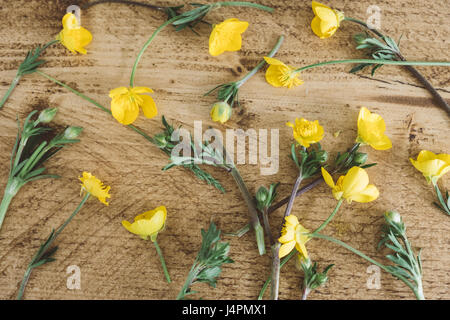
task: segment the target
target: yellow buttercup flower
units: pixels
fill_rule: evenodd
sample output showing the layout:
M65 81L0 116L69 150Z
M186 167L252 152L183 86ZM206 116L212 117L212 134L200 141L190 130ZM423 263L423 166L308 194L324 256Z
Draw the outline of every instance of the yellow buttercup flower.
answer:
M128 125L134 122L137 118L139 114L139 108L142 108L144 115L148 118L154 118L157 114L157 108L153 98L143 93L153 93L154 91L146 87L134 87L130 88L120 87L110 91L109 95L112 100L111 103L111 112L115 119L122 124Z
M136 216L133 223L126 221L127 220L122 221L122 225L130 232L137 235L141 236L144 240L148 240L149 238L154 242L158 233L164 228L167 215L167 211L165 206L160 206L155 209L141 214Z
M334 10L327 6L315 1L312 1L312 9L315 15L311 23L311 27L313 32L322 39L330 37L336 32L339 27L340 23L344 18L344 14L340 11Z
M334 182L330 174L322 167L321 169L324 180L331 189L332 187L332 193L336 200L346 199L350 203L353 201L364 203L370 202L377 199L379 195L378 189L373 185L369 183L369 177L365 170L359 167L352 167L345 176L340 176L335 185Z
M230 118L232 114L232 109L230 105L228 103L224 102L218 102L213 105L213 106L210 113L211 119L216 122L224 123L228 121Z
M110 186L106 186L97 178L88 172L83 172L82 177L79 177L79 180L82 182L81 187L81 192L86 192L98 198L99 201L106 205L110 205L106 201L106 199L111 197L109 193L110 189Z
M377 150L386 150L392 148L392 144L390 139L384 133L386 129L385 123L382 117L375 113L371 113L366 107L362 107L359 114L357 123L358 129L358 136L356 142L369 145L373 148Z
M433 183L434 186L440 178L446 173L450 171L450 154L439 154L437 155L430 151L423 150L418 154L417 160L411 159L410 160L414 167L422 173L426 179L429 184Z
M305 229L299 222L296 216L290 215L285 218L285 223L282 230L282 234L278 241L282 244L279 250L279 257L281 258L285 256L291 252L295 248L306 258L308 258L308 255L305 244L311 239L304 234L309 232L309 230Z
M63 29L56 38L63 45L69 50L73 53L80 52L78 53L85 54L88 52L84 47L88 45L92 40L92 34L86 29L80 26L78 21L76 17L73 13L67 13L62 20Z
M300 119L296 118L295 121L295 125L290 122L287 122L286 125L293 128L293 135L295 140L303 147L308 148L311 144L319 142L323 138L324 134L324 130L322 126L320 126L318 120L313 121L309 121L303 118Z
M294 72L295 68L286 65L278 59L268 57L264 57L265 61L269 64L269 66L265 74L266 81L271 85L275 87L286 87L291 88L300 85L304 83L304 81L298 78L300 74L299 72Z
M242 39L241 34L247 30L248 26L248 22L242 21L235 18L231 18L226 20L219 24L214 26L209 39L209 53L213 56L217 56L221 54L226 51L237 51L241 49L242 43Z

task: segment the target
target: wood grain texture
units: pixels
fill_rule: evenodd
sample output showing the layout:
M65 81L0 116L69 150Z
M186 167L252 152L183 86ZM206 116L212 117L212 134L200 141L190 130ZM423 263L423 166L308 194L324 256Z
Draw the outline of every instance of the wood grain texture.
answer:
M284 123L298 117L319 120L326 130L323 146L333 154L351 146L354 140L359 107L365 106L384 117L394 147L387 152L364 148L377 166L369 170L370 180L381 189L380 199L368 204L345 204L325 233L333 235L385 263L384 254L375 250L385 209L395 209L402 213L408 228L408 235L415 247L422 248L425 297L432 299L450 299L449 218L432 206L435 194L409 162L422 149L449 153L450 122L446 113L435 106L429 93L402 67L384 66L372 77L367 73L349 75L350 66L326 66L303 73L304 85L291 90L269 87L261 71L240 89L242 108L223 127L211 122L208 112L215 97L201 97L212 86L237 79L256 65L275 43L279 35L284 34L286 39L276 57L296 67L324 60L362 57L351 42L351 36L361 29L346 22L331 39L319 40L308 26L313 16L309 1L262 0L257 2L277 8L273 14L252 9L226 8L212 12L206 20L216 23L232 16L249 22L250 26L244 35L242 50L215 58L208 54L209 26L199 26L200 38L187 30L177 33L171 28L164 29L143 57L136 76L136 85L152 87L159 110L159 116L150 120L141 116L135 124L151 135L160 131L160 114L191 130L194 120L202 120L205 128L280 128L280 171L273 176L260 176L258 165L241 165L239 169L252 192L263 184L280 181L279 195L288 195L295 180L296 169L288 157L292 132ZM77 178L83 170L90 171L112 187L110 207L91 199L59 237L55 262L34 270L25 294L26 299L174 299L181 287L200 245L200 231L213 219L224 232L235 231L247 222L247 209L230 176L219 170L205 168L216 176L228 191L225 195L200 182L188 172L178 167L162 174L161 169L169 160L158 149L102 111L34 73L23 78L0 114L0 193L7 180L9 159L16 133L16 117L23 119L32 109L59 107L55 125L73 125L85 127L81 143L65 150L47 163L48 171L61 175L62 179L37 181L24 187L13 201L0 234L0 299L14 299L28 261L52 228L60 225L80 202ZM134 60L142 45L164 18L160 12L116 4L102 4L82 13L82 23L95 36L86 56L74 56L58 44L45 52L45 71L109 107L109 89L127 85ZM450 8L449 1L354 1L336 0L329 3L353 17L365 20L367 6L376 3L382 10L382 30L395 38L403 34L401 49L408 60L448 60L450 27L448 23ZM60 30L60 21L68 5L76 1L1 0L0 5L0 95L5 92L27 50L52 39ZM342 248L320 240L314 240L307 244L311 256L321 267L334 262L329 283L312 294L311 299L414 299L413 295L404 284L383 272L380 291L366 288L368 263ZM226 265L215 290L203 284L196 286L198 297L209 299L255 299L269 272L270 256L258 256L253 232L239 239L229 237L234 264ZM121 226L121 221L163 204L168 208L168 227L158 238L173 280L169 286L165 282L156 252L152 245L129 233ZM296 200L293 211L307 228L314 229L329 215L335 204L328 187L322 185ZM302 276L291 262L281 273L280 299L299 299ZM436 87L446 100L450 100L450 71L441 67L419 67L420 72ZM68 290L66 268L77 264L81 269L81 290ZM283 212L279 209L271 218L272 230L277 233ZM450 188L450 174L441 180L443 187ZM332 134L339 130L343 131L337 139ZM174 6L181 1L166 1Z

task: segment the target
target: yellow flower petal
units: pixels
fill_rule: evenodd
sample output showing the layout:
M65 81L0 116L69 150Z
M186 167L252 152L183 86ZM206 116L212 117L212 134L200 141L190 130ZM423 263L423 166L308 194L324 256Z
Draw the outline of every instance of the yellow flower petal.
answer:
M322 167L321 170L323 178L327 185L331 188L335 188L335 185L333 179L326 169Z
M417 160L411 159L410 160L414 167L422 173L429 183L435 184L444 174L450 171L450 155L446 154L441 154L437 155L430 151L423 150L418 154Z
M294 240L283 244L282 244L279 250L279 258L281 258L287 255L295 248L296 244L296 243Z
M154 118L157 114L157 108L153 98L145 94L153 92L152 89L145 87L134 87L132 88L120 87L110 91L109 95L112 100L111 103L111 112L115 119L120 123L126 125L132 124L137 118L139 114L139 108L143 108L144 115L148 118Z
M376 200L379 196L379 192L377 188L373 185L368 185L365 189L356 194L353 194L347 199L349 202L354 201L362 203L367 203Z
M98 198L99 201L106 205L110 205L106 201L106 199L111 197L109 193L110 190L110 186L106 186L97 178L88 172L83 172L81 177L78 179L82 182L81 187L81 192L86 192Z
M278 239L279 242L283 244L283 243L287 243L294 240L295 238L295 231L292 227L291 229L285 231L282 236Z
M389 138L384 133L386 128L385 123L382 117L378 114L372 113L366 108L362 107L359 114L358 119L358 133L357 142L370 145L372 147L377 150L386 150L391 148L392 144Z
M148 239L149 237L153 240L156 236L164 227L167 215L167 211L165 206L161 206L153 210L148 211L135 217L134 222L130 223L127 221L122 221L122 225L130 232L140 236L144 239Z
M67 13L62 19L63 29L59 34L57 38L67 49L74 53L78 52L86 55L87 51L84 47L88 45L92 40L92 34L86 29L80 26L75 15L71 13Z
M326 183L332 190L333 195L337 201L343 198L349 202L355 201L360 202L369 202L378 198L379 192L377 188L373 185L369 185L369 177L364 169L355 166L350 169L345 176L340 176L336 183L334 183L330 174L326 170L322 168L322 174Z
M285 218L285 222L290 225L295 226L296 226L300 223L299 222L298 218L294 215L290 215L286 217Z
M139 110L138 106L134 103L129 102L126 97L118 97L111 100L111 111L114 118L120 123L126 125L133 123L137 118L139 114Z
M300 119L296 118L295 121L295 125L289 122L286 125L293 128L293 136L296 141L301 145L307 149L311 144L316 143L323 139L324 131L323 127L319 123L317 120L313 121L309 121L303 118Z
M344 17L342 13L332 9L329 7L313 0L312 5L312 9L315 15L315 16L311 22L311 27L313 32L322 39L330 37L335 33L339 26L341 21Z
M272 65L279 66L283 66L287 67L284 63L277 59L272 57L264 57L264 61L265 60L267 64Z
M248 27L248 22L240 21L236 18L232 18L226 20L219 24L214 27L211 33L209 41L209 51L212 56L216 56L221 54L226 51L237 51L241 49L242 43L242 39L241 35Z
M364 190L367 186L369 182L369 178L367 172L363 169L359 167L352 167L345 176L342 182L342 188L344 191L344 198L351 195L356 194Z
M120 87L110 90L109 95L110 98L114 98L121 95L127 94L129 90L125 87Z
M139 106L142 108L144 115L148 118L152 118L156 116L157 116L158 113L155 101L154 102L153 98L147 95L142 95L140 96L143 100L143 103Z
M154 92L153 90L147 87L134 87L129 90L134 94L152 93Z

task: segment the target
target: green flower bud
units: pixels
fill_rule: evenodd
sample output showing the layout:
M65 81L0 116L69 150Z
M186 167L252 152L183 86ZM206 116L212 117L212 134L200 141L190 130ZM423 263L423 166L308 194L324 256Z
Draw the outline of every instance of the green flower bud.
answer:
M366 162L368 158L368 154L364 153L358 153L360 152L356 153L353 159L353 163L357 166L362 165Z
M65 130L64 134L64 138L70 140L75 139L80 135L83 130L83 128L79 127L69 127Z
M388 211L384 214L386 219L389 223L402 224L403 224L401 217L401 216L398 212L394 211Z
M357 45L365 44L368 37L366 33L358 33L360 34L355 34L353 37L354 40Z
M159 148L161 148L161 149L166 147L168 143L166 136L164 133L159 133L154 136L154 139Z
M216 122L224 123L229 120L232 114L232 109L230 105L228 103L224 102L218 102L213 105L213 106L210 113L211 119Z
M57 112L57 108L50 108L43 110L39 115L37 122L40 123L48 123L52 121L55 116Z
M258 209L262 210L263 208L267 206L267 202L269 197L269 192L266 187L262 186L258 189L258 190L256 194L257 205Z

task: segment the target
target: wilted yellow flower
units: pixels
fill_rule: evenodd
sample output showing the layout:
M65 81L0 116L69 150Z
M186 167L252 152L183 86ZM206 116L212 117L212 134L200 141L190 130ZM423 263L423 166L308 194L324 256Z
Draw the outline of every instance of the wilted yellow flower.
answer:
M440 178L446 173L450 171L450 154L439 154L437 155L430 151L423 150L418 154L417 160L411 159L410 160L414 167L422 173L426 179L428 183L433 183L434 186Z
M79 52L86 55L87 51L84 47L88 45L92 40L92 34L85 28L81 27L76 17L73 13L67 13L62 20L63 29L56 38L63 45L69 50L73 53Z
M385 123L382 117L375 113L371 113L366 107L362 107L359 114L357 123L358 129L358 136L356 142L369 145L373 148L377 150L386 150L392 148L392 144L390 139L384 133L386 129Z
M364 203L370 202L377 199L379 195L378 189L373 185L369 183L369 177L365 170L359 167L352 167L345 176L340 176L335 185L334 182L330 174L322 167L321 169L323 177L328 186L332 188L332 193L336 200L346 199L350 203L353 201Z
M323 138L324 134L324 130L322 126L320 126L318 120L313 121L309 121L303 118L300 119L296 118L295 121L295 125L290 122L287 122L286 125L293 128L293 135L295 140L301 145L307 149L311 144L319 142Z
M341 11L334 10L327 6L315 1L312 1L312 9L315 15L311 23L311 27L314 33L322 39L330 37L335 33L339 26L341 21L344 19L344 15Z
M155 241L157 234L164 228L167 214L166 206L160 206L155 209L136 216L133 223L126 221L122 221L122 225L130 232L137 235L141 236L144 240L148 240L149 238L153 241Z
M213 121L222 123L222 124L229 120L232 114L232 109L230 105L228 103L224 102L218 102L213 105L213 106L210 112L211 118Z
M241 34L247 30L248 26L248 22L242 21L235 18L231 18L226 20L219 24L214 26L209 39L209 53L213 56L217 56L221 54L226 51L237 51L241 49L242 43L242 39Z
M304 81L298 78L300 74L299 72L294 72L295 68L286 65L278 59L268 57L264 57L265 61L269 64L269 66L265 74L266 81L270 84L275 87L282 87L282 86L290 88L300 85L304 83Z
M122 124L128 125L134 122L137 118L139 114L139 107L142 108L144 115L148 118L154 118L157 114L157 108L153 98L143 93L153 93L152 89L145 87L134 87L130 88L120 87L110 91L109 95L112 100L111 103L111 112L115 119Z
M97 178L88 172L83 172L82 177L79 177L79 180L82 182L81 187L81 192L86 192L98 198L99 201L106 205L110 205L106 201L106 199L111 197L109 193L110 186L106 186Z
M279 257L281 258L285 256L291 252L295 248L306 258L308 258L308 255L305 244L311 239L304 234L309 232L309 230L305 229L299 222L296 216L290 215L285 218L285 223L282 230L282 234L278 241L282 244L279 250Z

